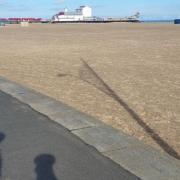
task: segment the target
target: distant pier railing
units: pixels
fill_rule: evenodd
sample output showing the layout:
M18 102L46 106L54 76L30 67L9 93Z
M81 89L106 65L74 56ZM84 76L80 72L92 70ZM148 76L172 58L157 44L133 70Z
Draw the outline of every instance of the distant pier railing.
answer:
M87 20L79 21L51 21L51 23L106 23L121 22L126 22L137 23L141 22L138 20L134 20L130 19L132 20L89 20L85 21Z
M1 19L0 17L0 22L1 26L5 24L20 24L21 22L38 23L105 23L122 22L139 23L140 21L136 19L110 19L104 20L105 19L91 20L73 21L57 21L47 20L43 20L39 18L40 19L29 19L31 18L26 19L21 18L17 18Z

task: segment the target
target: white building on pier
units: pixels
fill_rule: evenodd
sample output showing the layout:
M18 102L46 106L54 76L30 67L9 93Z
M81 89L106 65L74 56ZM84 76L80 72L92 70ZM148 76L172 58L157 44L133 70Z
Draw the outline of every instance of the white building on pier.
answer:
M92 18L92 9L88 6L80 6L79 8L72 12L70 11L67 10L69 9L66 9L53 16L52 21L57 22L66 22L71 21L69 22L73 21L71 22L76 21L84 21L88 20Z

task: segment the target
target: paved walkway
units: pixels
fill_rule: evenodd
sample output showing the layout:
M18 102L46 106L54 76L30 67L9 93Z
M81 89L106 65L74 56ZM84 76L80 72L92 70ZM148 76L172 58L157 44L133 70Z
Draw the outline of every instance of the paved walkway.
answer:
M122 180L134 180L138 178L114 163L110 160L104 157L93 148L84 144L84 143L58 124L54 123L49 119L33 110L28 106L21 103L10 96L0 91L0 180Z

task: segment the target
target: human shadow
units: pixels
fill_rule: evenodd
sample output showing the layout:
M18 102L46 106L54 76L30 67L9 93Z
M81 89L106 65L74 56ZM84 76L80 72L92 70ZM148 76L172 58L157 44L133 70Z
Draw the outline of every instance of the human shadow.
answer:
M55 157L53 155L47 154L40 154L42 155L38 155L34 160L35 165L36 163L35 173L36 171L37 176L36 180L58 180L55 175L53 171L53 166L55 163Z
M0 179L2 175L2 161L1 148L0 150ZM0 144L5 138L5 134L1 132L0 133Z

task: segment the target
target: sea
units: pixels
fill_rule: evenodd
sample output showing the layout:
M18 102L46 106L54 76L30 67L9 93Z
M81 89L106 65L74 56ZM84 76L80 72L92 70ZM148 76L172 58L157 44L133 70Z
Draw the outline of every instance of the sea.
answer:
M164 23L162 24L174 24L174 20L142 20L141 23L151 23L155 24L154 23L160 24Z

